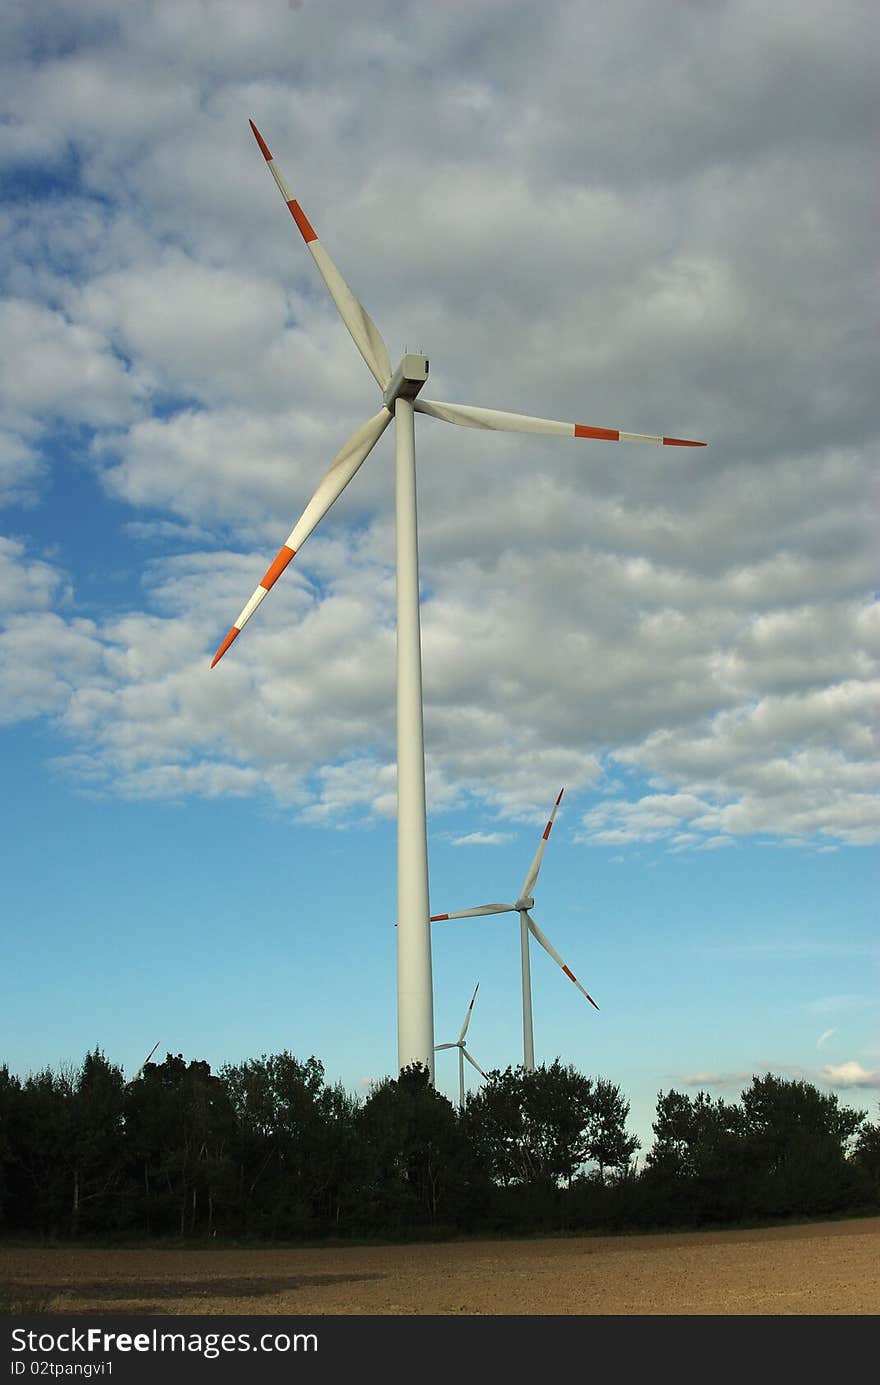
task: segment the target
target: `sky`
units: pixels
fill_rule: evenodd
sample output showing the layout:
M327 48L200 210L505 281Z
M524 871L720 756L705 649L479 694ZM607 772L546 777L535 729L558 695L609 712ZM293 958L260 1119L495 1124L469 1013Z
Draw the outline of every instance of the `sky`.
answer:
M566 788L535 890L534 919L601 1007L594 1011L536 943L531 954L536 1057L619 1083L645 1154L660 1091L737 1099L756 1073L803 1078L876 1119L880 1097L878 653L876 61L879 15L868 0L569 3L343 0L10 0L1 10L0 690L4 931L0 994L0 1059L19 1074L76 1064L97 1045L132 1078L151 1048L221 1065L287 1049L360 1096L397 1068L393 431L387 432L220 665L210 659L348 435L379 408L379 394L279 196L247 122L254 119L322 242L398 357L407 349L430 357L426 396L634 432L706 440L703 450L470 430L416 415L431 911L516 899L557 793ZM434 1042L455 1041L478 981L467 1047L484 1069L522 1062L518 920L514 914L433 925ZM457 1057L437 1054L437 1087L458 1097Z

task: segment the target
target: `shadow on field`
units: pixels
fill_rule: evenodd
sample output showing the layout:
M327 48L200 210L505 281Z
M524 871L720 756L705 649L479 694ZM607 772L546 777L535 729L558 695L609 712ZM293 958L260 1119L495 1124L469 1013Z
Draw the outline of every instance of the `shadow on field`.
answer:
M94 1313L96 1303L101 1302L101 1312L127 1314L162 1314L164 1301L189 1300L196 1312L200 1300L232 1299L236 1300L257 1299L288 1292L383 1279L379 1273L358 1274L324 1274L247 1278L239 1277L192 1279L81 1280L72 1285L69 1281L45 1281L36 1286L33 1282L10 1282L6 1287L13 1302L21 1296L53 1303L52 1308L42 1310L74 1314ZM78 1300L84 1303L82 1309L77 1306ZM114 1302L123 1305L114 1309Z

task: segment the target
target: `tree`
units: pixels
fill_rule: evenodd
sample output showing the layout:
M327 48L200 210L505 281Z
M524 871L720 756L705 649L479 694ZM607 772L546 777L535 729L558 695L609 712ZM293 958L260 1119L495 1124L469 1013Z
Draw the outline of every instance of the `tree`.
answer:
M658 1095L657 1114L653 1126L655 1141L646 1158L645 1180L648 1207L655 1220L678 1222L730 1219L742 1215L746 1171L743 1156L741 1111L737 1107L700 1091L694 1099L671 1089Z
M22 1183L20 1163L21 1155L22 1090L19 1079L10 1073L7 1064L0 1066L0 1228L27 1223L25 1215L23 1223L19 1221L24 1211L22 1204L24 1190Z
M625 1126L630 1107L621 1092L619 1086L605 1079L597 1078L593 1083L589 1101L590 1111L586 1132L585 1157L598 1165L599 1181L604 1181L605 1170L609 1168L616 1171L619 1177L628 1169L635 1152L641 1147L638 1137L627 1134Z
M181 1236L201 1225L209 1233L213 1230L218 1197L224 1201L231 1192L231 1172L228 1150L233 1128L233 1116L224 1086L203 1060L186 1063L182 1055L168 1055L162 1064L147 1063L138 1079L126 1088L125 1113L126 1133L134 1172L134 1199L150 1230L176 1228Z
M589 1156L589 1130L595 1111L593 1082L570 1066L563 1066L558 1058L549 1066L543 1064L532 1072L520 1067L492 1071L486 1084L467 1101L466 1117L469 1133L494 1181L502 1186L540 1182L555 1189L561 1182L569 1185L579 1167Z
M298 1234L338 1222L339 1191L351 1141L355 1103L339 1088L325 1085L323 1064L313 1056L302 1063L286 1051L221 1069L221 1076L234 1114L236 1126L235 1146L240 1202L246 1222L267 1228L271 1234Z
M880 1199L880 1122L873 1124L865 1123L858 1133L852 1155L853 1162L865 1178L870 1193L876 1199Z
M813 1214L838 1210L850 1204L854 1195L853 1169L846 1156L867 1113L840 1107L837 1094L825 1094L806 1081L781 1079L768 1072L764 1077L754 1077L751 1086L742 1093L744 1142L749 1160L759 1175L754 1185L754 1210L760 1212Z
M417 1062L402 1069L397 1079L388 1079L375 1088L355 1116L355 1125L358 1138L358 1162L350 1189L361 1215L370 1227L405 1229L417 1226L466 1223L480 1197L482 1185L480 1170L453 1105L433 1087L427 1068Z
M70 1093L74 1080L69 1073L56 1074L48 1067L37 1074L28 1074L21 1088L20 1115L16 1161L21 1173L29 1226L51 1236L61 1234L68 1226L70 1201L67 1174L67 1154L70 1143Z
M123 1121L124 1117L124 1080L120 1067L110 1064L97 1047L88 1053L66 1098L70 1108L70 1134L65 1159L70 1175L70 1227L72 1236L76 1236L84 1223L93 1229L107 1226L112 1219L124 1176Z

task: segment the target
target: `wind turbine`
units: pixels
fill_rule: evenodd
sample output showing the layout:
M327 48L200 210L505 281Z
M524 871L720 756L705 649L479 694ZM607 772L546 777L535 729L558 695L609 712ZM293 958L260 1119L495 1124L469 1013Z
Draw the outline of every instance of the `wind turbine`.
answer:
M269 169L354 342L382 392L381 409L353 433L332 462L303 513L216 652L212 668L226 652L301 546L354 476L393 417L396 424L397 701L398 1060L400 1068L418 1061L434 1074L433 1003L428 884L418 567L414 411L468 427L619 441L640 441L663 445L700 446L704 444L671 437L641 435L470 406L417 399L428 375L429 360L423 355L405 354L393 372L383 337L336 267L296 199L292 195L262 135L251 119L251 127Z
M479 985L478 982L466 1012L465 1018L457 1041L453 1043L444 1043L435 1046L435 1051L457 1048L459 1053L460 1110L464 1109L465 1099L464 1058L486 1079L487 1075L467 1050L464 1043Z
M536 924L529 911L534 905L533 891L556 813L564 791L562 788L557 798L517 900L514 904L492 903L456 912L431 916L431 922L511 912L519 913L520 920L523 1022L524 1067L528 1072L535 1071L529 948L530 932L592 1005L598 1010L598 1005L577 979Z

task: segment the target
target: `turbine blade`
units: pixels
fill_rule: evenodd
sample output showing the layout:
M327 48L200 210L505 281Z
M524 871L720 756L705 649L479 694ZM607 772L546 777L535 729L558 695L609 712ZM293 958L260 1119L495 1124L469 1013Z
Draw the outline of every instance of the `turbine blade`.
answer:
M383 391L388 384L392 373L387 347L381 334L361 303L354 295L320 241L297 201L293 198L277 165L256 125L250 120L251 127L271 173L307 245L342 318L367 365Z
M642 442L663 445L702 447L705 443L667 436L645 435L579 424L561 422L498 410L418 398L413 404L416 410L451 423L469 427L516 432L547 434L609 441Z
M545 828L540 842L524 882L521 893L521 898L526 899L530 898L540 870L543 856L557 810L564 792L564 787L558 795Z
M464 1047L462 1047L462 1052L464 1056L481 1075L484 1078L488 1080L488 1075L479 1065Z
M442 1043L444 1044L435 1045L435 1051L438 1051L446 1049L457 1048L459 1045L456 1043Z
M157 1041L137 1071L132 1081L137 1081L146 1066L150 1061L156 1049L161 1041Z
M465 1018L459 1036L459 1043L463 1044L469 1024L476 996L479 986L478 982L466 1012Z
M276 557L215 654L211 666L215 666L237 636L295 554L353 477L391 420L392 414L384 408L353 433L329 467L308 505Z
M538 927L529 913L525 911L526 917L530 931L539 943L557 963L568 977L576 986L593 1006L598 1010L600 1008L570 970L542 932Z
M505 912L516 912L516 905L492 903L461 911L430 916L430 922L449 920L468 917L497 914Z

